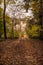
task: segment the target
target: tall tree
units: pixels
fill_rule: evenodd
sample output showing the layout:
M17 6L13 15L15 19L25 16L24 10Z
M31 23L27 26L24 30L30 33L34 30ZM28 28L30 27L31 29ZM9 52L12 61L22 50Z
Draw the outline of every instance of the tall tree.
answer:
M39 10L39 20L41 27L41 28L42 30L43 29L43 19L42 21L43 15L43 1L41 0L39 2L40 5ZM42 40L43 36L43 31L41 30L40 33L40 37Z
M6 5L6 0L4 0L4 9L3 14L3 18L4 30L4 34L5 40L7 38L6 33L6 26L5 17Z
M43 9L43 5L42 7L43 1L41 0L40 0L40 4L39 13L39 19L41 26L42 29L42 21Z
M5 18L6 8L9 3L12 4L10 3L15 3L14 0L10 1L12 0L4 0L4 7L3 14L3 18L4 30L4 34L5 40L7 38L6 31L6 23Z

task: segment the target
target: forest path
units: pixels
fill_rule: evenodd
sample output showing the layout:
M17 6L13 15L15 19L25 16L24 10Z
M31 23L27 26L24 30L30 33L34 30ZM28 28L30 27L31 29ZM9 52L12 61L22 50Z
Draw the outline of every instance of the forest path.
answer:
M34 40L23 39L19 39L15 40L13 39L14 40L9 39L8 39L4 41L0 41L0 65L2 64L3 65L43 65L43 41L42 41L36 40L38 41Z

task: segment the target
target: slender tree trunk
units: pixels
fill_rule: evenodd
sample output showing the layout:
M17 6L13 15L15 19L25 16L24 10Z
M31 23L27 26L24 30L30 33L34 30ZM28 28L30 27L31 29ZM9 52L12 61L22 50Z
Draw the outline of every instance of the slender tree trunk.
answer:
M14 38L14 18L12 21L12 38Z
M6 33L6 27L5 16L6 7L5 0L4 1L4 8L3 15L3 19L4 31L4 38L6 39L7 38Z
M42 29L42 13L43 15L42 10L43 10L42 5L42 0L40 0L40 4L39 15L39 21Z
M40 0L40 4L39 15L39 20L41 27L42 30L43 28L42 24L43 25L42 19L43 15L43 13L42 9L43 11L42 2L43 4L42 0ZM41 29L40 34L40 39L42 39L43 37L43 33Z

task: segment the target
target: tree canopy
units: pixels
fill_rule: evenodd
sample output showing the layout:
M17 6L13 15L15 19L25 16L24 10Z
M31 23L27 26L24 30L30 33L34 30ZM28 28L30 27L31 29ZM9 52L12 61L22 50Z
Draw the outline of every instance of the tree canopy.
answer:
M43 1L41 0L42 1L38 0L0 0L0 37L6 37L4 38L10 37L14 38L15 37L20 37L21 34L21 37L26 35L26 36L34 38L35 36L35 38L39 38L43 36L42 34L43 32L43 13L42 15L43 11ZM4 6L4 7L3 8L3 6ZM25 24L26 24L26 25L25 26ZM22 29L22 27L23 27L23 28Z

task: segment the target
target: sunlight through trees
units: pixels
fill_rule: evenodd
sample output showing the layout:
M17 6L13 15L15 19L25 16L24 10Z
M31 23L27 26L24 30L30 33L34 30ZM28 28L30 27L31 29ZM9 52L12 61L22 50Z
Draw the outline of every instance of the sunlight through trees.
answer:
M43 34L42 33L43 33L43 14L42 14L43 13L43 1L41 0L41 1L40 0L36 0L34 1L34 0L22 0L22 1L21 0L13 0L11 1L11 0L0 0L0 12L1 14L0 14L0 21L2 21L2 22L0 22L0 30L1 32L0 32L0 38L2 38L2 37L6 39L6 38L16 38L16 37L19 38L21 34L21 38L23 36L24 37L25 34L27 37L30 37L30 38L39 38L40 39L40 38L43 38ZM26 24L26 26L24 26ZM23 23L21 24L21 23ZM24 26L24 27L23 26ZM23 28L22 27L23 27ZM21 29L22 28L22 29ZM24 30L25 29L25 30Z

